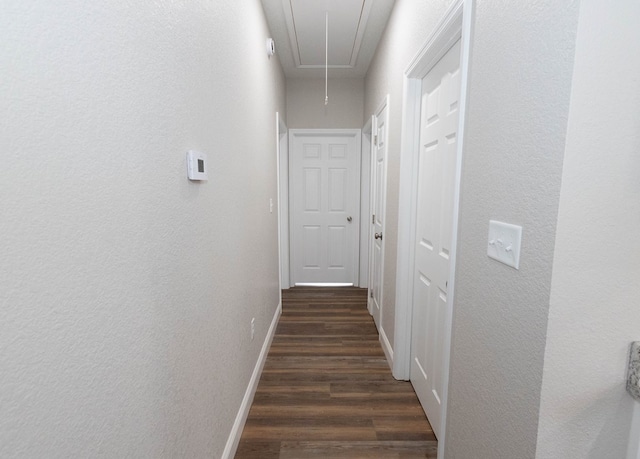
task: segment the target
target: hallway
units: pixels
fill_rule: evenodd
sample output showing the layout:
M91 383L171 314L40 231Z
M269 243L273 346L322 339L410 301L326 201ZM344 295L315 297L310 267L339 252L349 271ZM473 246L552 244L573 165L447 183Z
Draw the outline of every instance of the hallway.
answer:
M238 448L235 458L361 458L365 457L388 458L436 458L437 442L410 384L393 379L380 344L373 321L366 308L366 288L298 288L283 290L283 311Z
M433 320L434 339L443 329L441 422L433 421L439 459L528 459L640 458L640 405L627 392L630 343L640 340L640 10L640 0L498 2L487 0L294 0L106 2L8 0L0 8L1 127L0 210L0 458L150 458L317 457L435 457L436 441L407 383L393 380L410 376L413 325L415 300L429 288L448 308L446 329ZM361 290L288 290L282 303L281 288L292 284L291 211L294 196L304 196L308 212L346 212L330 231L335 240L347 225L360 232L354 284L374 291L376 332ZM311 165L304 195L289 186L293 134L302 130L360 130L360 176L350 180L341 166L331 169L332 199L315 199L330 175ZM455 226L448 233L456 247L418 235L418 192L445 180L433 165L437 145L456 147L455 189L429 194L430 201L454 202ZM448 79L462 87L458 101L448 101L433 72L460 34L460 71ZM420 246L450 260L448 275L416 277L416 251ZM441 107L460 116L456 134L421 142L420 120L442 127ZM521 234L517 267L489 256L516 252L490 232L494 221ZM347 209L343 197L358 180L361 202ZM331 28L349 17L355 33L348 35ZM312 222L307 231L321 236L323 226ZM351 253L332 242L332 256ZM347 155L347 150L331 147L334 160ZM307 160L324 152L309 146ZM337 44L348 52L333 60ZM374 13L385 4L387 16Z

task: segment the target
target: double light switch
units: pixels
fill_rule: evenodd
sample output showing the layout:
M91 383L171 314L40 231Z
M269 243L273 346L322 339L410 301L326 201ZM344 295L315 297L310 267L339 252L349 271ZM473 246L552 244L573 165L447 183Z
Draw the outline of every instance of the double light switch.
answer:
M522 234L522 227L515 225L497 221L491 220L489 228L487 255L492 258L509 266L519 269L520 253Z

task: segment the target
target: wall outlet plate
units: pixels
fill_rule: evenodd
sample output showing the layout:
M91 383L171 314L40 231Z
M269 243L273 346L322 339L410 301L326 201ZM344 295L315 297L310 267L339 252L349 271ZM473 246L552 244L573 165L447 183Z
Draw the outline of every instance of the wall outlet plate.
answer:
M629 362L628 367L626 388L629 393L635 400L640 401L640 342L632 342L630 348Z
M523 227L498 221L490 220L488 240L487 255L491 258L519 270L520 253L522 234L522 228Z

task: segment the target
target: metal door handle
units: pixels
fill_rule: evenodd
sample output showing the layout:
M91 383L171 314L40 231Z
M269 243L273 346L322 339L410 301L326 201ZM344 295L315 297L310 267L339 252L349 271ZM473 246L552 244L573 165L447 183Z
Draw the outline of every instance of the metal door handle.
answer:
M378 239L382 240L383 236L382 233L375 233L374 236L375 239Z
M352 217L350 216L349 217L348 215L347 220L349 223L352 221Z

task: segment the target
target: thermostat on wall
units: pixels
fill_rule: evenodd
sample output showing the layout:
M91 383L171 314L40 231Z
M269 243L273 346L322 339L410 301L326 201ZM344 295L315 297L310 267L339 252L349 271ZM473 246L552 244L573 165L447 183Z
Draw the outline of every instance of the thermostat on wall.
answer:
M188 177L190 180L197 181L208 180L208 167L206 154L193 150L189 150L187 153L187 161Z

